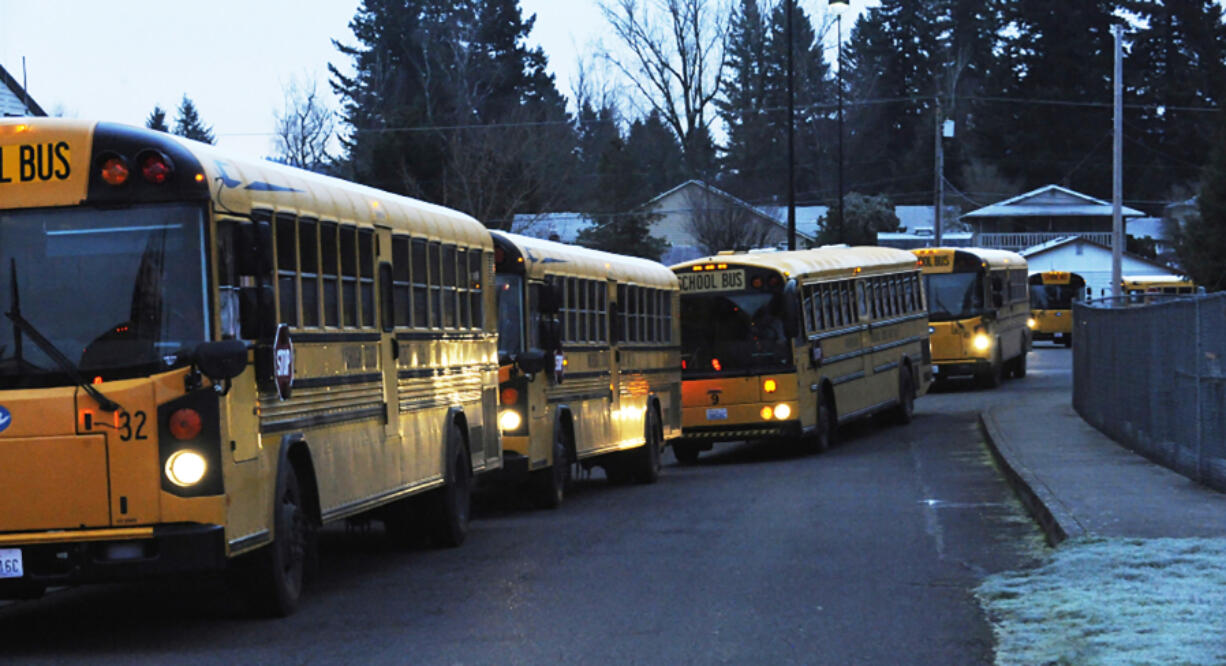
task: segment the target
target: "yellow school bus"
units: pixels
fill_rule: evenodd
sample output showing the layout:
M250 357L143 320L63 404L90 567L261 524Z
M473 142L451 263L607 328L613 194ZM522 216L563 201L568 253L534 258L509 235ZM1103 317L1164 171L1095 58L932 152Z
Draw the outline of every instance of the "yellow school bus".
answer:
M497 341L492 312L493 243L481 223L454 211L264 161L244 160L168 134L114 124L40 119L0 119L0 299L6 316L0 330L0 595L35 595L48 586L227 568L242 574L254 602L272 615L292 612L301 594L304 572L316 567L315 536L320 525L365 513L383 519L394 536L425 529L438 544L458 545L466 536L472 475L500 468L502 458L496 426Z
M659 477L661 447L680 434L680 390L678 281L671 271L657 263L504 232L494 232L498 314L501 410L499 415L504 453L504 478L528 479L531 494L542 507L555 508L562 502L575 464L588 468L601 465L610 481L654 483Z
M1083 300L1086 290L1086 284L1083 276L1067 271L1046 271L1031 274L1028 279L1030 298L1030 318L1027 323L1031 330L1032 340L1049 340L1069 347L1072 343L1072 302Z
M1138 304L1154 302L1162 298L1169 298L1173 296L1194 294L1198 292L1198 286L1190 279L1171 275L1134 275L1122 277L1122 292L1127 304Z
M683 438L672 445L678 461L691 464L717 441L805 437L815 451L825 450L833 441L839 424L888 410L899 423L910 422L915 397L925 394L929 381L928 326L916 258L906 251L878 247L829 247L799 251L725 253L672 266L681 281Z
M972 375L985 387L999 386L1006 372L1018 378L1026 375L1026 355L1030 348L1031 340L1028 326L1029 308L1026 260L1018 254L1001 250L977 248L925 248L913 250L923 266L929 318L931 323L931 345L934 378L939 381L958 375Z

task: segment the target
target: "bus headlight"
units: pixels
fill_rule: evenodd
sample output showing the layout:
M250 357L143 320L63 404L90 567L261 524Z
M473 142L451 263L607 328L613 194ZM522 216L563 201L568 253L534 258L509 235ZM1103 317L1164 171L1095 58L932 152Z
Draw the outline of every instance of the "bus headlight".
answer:
M980 352L987 351L991 346L991 341L990 337L982 333L977 333L972 340L972 345L975 350Z
M1037 320L1032 317L1027 319L1027 326L1032 330L1037 327Z
M499 426L504 431L514 431L519 429L522 424L522 418L516 410L508 409L501 412L499 419Z
M778 420L787 420L790 416L791 410L788 404L777 404L774 409L774 417Z
M188 449L183 449L172 454L166 462L165 473L168 479L177 486L188 487L199 483L207 471L207 465L205 459L200 454Z

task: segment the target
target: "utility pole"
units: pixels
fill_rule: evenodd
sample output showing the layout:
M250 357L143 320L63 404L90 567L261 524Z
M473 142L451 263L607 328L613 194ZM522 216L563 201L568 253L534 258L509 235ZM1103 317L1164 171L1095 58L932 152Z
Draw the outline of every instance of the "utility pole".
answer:
M934 245L938 247L942 246L942 226L944 189L943 184L943 172L944 162L942 137L943 130L941 97L939 91L935 98L934 121L934 150L935 154L934 165Z
M794 0L786 0L786 7L787 83L787 154L788 168L787 245L788 250L796 250L795 186L794 171L795 158L794 145L794 76L793 53L793 10Z
M1122 286L1122 253L1124 242L1122 211L1122 155L1123 149L1122 132L1123 128L1122 51L1123 25L1116 23L1112 28L1114 39L1114 103L1113 154L1113 193L1112 197L1113 217L1112 258L1112 296L1117 299L1121 296Z

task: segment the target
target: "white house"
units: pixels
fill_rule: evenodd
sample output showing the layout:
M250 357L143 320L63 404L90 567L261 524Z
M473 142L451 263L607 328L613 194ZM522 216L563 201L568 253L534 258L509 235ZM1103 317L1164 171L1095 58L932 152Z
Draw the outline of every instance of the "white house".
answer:
M1111 203L1056 185L1052 184L967 213L960 219L976 233L975 245L1017 251L1064 237L1076 235L1102 243L1110 243L1113 210ZM1143 217L1143 212L1123 206L1122 213L1124 218Z
M45 111L32 99L19 82L0 65L0 117L7 116L46 116Z
M1025 249L1020 252L1027 260L1029 273L1055 270L1073 272L1083 277L1094 298L1111 295L1112 251L1110 247L1080 236L1067 236ZM1173 270L1164 264L1125 252L1122 258L1122 275L1174 274Z

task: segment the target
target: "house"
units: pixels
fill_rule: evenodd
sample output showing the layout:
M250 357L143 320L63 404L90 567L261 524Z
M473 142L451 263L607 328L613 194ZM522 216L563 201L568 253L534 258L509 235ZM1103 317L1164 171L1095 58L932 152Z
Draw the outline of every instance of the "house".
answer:
M1111 295L1112 251L1110 244L1104 244L1085 236L1072 235L1059 238L1022 250L1020 254L1027 259L1029 273L1055 270L1073 272L1083 277L1094 298ZM1129 253L1124 253L1122 259L1122 275L1174 274L1174 270L1162 263Z
M575 243L580 232L595 225L590 217L584 213L570 212L557 212L555 213L523 214L516 214L513 219L511 231L521 235L573 244Z
M922 227L900 232L877 232L877 244L881 246L908 250L918 248L931 247L935 245L935 233L931 227ZM942 233L941 247L971 247L974 243L974 236L973 232L956 231Z
M1113 211L1111 203L1053 184L970 212L962 216L961 220L975 232L977 246L1018 251L1064 237L1076 235L1109 247L1112 241ZM1145 216L1141 211L1126 207L1121 210L1125 219Z
M669 265L710 254L706 248L723 249L746 249L787 246L787 226L767 211L698 180L689 180L651 199L642 207L658 216L651 226L651 234L665 239L672 245L661 260ZM797 248L808 247L815 239L813 235L800 231L798 223L797 236Z
M47 116L46 112L31 98L23 86L0 65L0 117L9 116Z

